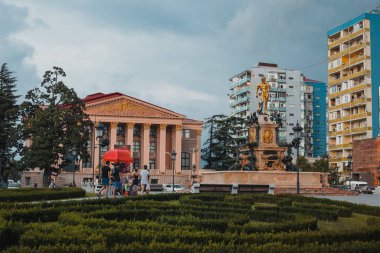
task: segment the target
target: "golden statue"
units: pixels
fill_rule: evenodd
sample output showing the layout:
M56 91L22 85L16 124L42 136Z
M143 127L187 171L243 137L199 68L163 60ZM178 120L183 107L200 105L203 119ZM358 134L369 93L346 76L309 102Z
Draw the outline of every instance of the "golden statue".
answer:
M256 140L256 131L254 127L250 127L248 131L249 131L249 141L250 143L254 143Z
M269 93L270 85L266 82L266 78L264 77L262 77L261 81L263 81L259 84L258 85L256 91L256 98L258 98L258 93L260 89L261 91L261 101L259 104L259 108L261 108L261 112L264 106L264 112L262 113L266 113L267 111L267 106L269 98Z
M273 142L273 131L270 129L265 129L263 132L263 142L268 144Z

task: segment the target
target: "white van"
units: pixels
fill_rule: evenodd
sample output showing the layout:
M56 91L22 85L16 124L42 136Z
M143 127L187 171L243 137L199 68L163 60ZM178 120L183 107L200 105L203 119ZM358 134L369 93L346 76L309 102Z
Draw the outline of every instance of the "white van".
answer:
M363 181L346 181L346 185L351 186L351 190L362 190L367 188L368 184L367 182Z

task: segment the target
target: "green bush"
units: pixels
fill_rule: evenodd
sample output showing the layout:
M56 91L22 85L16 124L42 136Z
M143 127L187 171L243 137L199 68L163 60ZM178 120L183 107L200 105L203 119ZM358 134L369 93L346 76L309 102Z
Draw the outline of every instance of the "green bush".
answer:
M72 198L80 198L85 196L85 191L82 189L73 187L71 188L65 188L43 189L36 189L32 188L16 189L9 190L9 189L4 190L0 190L0 202L20 202L33 201L52 200Z

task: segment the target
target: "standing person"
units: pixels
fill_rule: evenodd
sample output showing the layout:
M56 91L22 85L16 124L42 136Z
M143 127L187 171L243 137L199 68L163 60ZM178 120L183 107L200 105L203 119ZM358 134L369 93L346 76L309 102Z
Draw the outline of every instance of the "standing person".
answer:
M143 194L146 190L146 188L149 183L150 176L149 173L147 165L144 165L143 169L140 173L141 179L141 191Z
M104 189L106 190L106 197L108 194L109 180L110 176L110 172L111 170L109 166L110 166L110 162L108 161L106 161L104 166L102 167L101 172L102 177L101 178L102 187L98 193L98 197L99 197L103 194L101 194Z
M119 167L119 163L117 163L119 162L113 163L113 167L114 166L112 175L114 179L113 197L114 198L115 198L116 192L120 190L121 173L121 168Z
M131 195L136 195L137 187L138 189L139 180L139 176L138 169L135 169L133 174L132 177L132 183L130 189L130 191Z

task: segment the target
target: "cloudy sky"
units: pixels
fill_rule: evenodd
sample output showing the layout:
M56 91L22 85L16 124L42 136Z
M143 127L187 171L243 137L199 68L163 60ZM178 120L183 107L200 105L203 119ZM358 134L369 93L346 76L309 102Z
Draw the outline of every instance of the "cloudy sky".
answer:
M249 68L259 61L278 63L280 67L290 69L299 69L310 78L327 81L327 65L326 32L348 20L379 6L380 0L209 0L107 0L0 0L0 63L7 63L18 79L19 94L23 95L29 90L39 85L42 74L54 66L62 67L68 76L65 80L66 85L74 88L81 97L98 92L121 92L173 110L196 119L201 119L216 114L229 112L227 95L230 76Z

